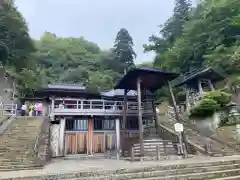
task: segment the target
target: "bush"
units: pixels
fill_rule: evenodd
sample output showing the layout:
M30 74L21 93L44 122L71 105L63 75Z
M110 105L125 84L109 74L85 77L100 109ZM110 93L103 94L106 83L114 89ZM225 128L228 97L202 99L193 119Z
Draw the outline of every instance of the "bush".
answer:
M231 101L231 96L233 96L229 93L224 92L220 91L213 91L208 93L204 96L204 100L205 98L207 99L211 99L217 102L220 106L220 107L224 107L225 106Z
M225 92L219 91L214 91L207 93L197 105L190 110L190 116L193 117L200 117L202 118L212 116L216 111L220 110L220 108L226 107L226 106L231 100L231 94Z
M214 112L216 112L219 108L220 107L216 100L210 99L205 98L201 100L200 100L199 104L190 110L190 116L193 117L207 117L212 116Z

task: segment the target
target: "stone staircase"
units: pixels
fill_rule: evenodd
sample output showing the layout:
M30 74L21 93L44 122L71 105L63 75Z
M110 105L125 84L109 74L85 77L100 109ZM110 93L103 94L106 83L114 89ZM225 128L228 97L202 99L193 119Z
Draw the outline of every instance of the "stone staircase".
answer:
M204 161L196 159L191 161L178 163L177 161L171 163L153 164L148 166L144 166L137 164L132 163L128 167L112 169L90 169L83 171L73 172L63 172L54 174L42 175L34 175L27 177L12 178L12 180L18 180L22 179L27 180L43 180L41 179L50 180L58 179L65 180L104 180L108 179L117 180L137 180L141 179L148 180L201 180L205 179L212 180L240 180L240 160L223 160L219 159L215 161L204 160ZM6 180L8 179L0 178L2 180Z
M43 117L17 117L7 128L0 137L0 171L13 170L28 169L35 168L41 166L40 161L38 161L38 156L36 143L39 136L44 119Z
M170 157L171 156L177 156L178 154L177 142L173 142L169 140L162 140L156 132L156 128L152 127L152 128L147 129L147 135L145 132L144 135L143 143L144 149L144 160L154 160L158 159L158 160L162 159L166 159ZM131 160L140 160L140 144L137 137L137 141L136 142L132 144L131 150L126 153L124 153L124 156L126 156L130 157Z
M144 139L143 143L144 147L144 158L147 160L153 160L157 158L159 156L158 158L161 159L167 159L168 157L175 156L178 154L177 147L176 143L167 140L163 140L160 138L151 138L147 139ZM134 144L132 148L133 148L132 153L133 153L136 161L140 155L140 145L141 144L138 143Z
M184 124L184 131L187 138L188 143L195 147L199 152L210 155L211 156L228 156L233 155L240 154L235 148L228 145L228 144L221 141L212 137L208 136L207 137L207 133L201 133L197 128L191 127L187 124ZM171 130L172 134L174 131L174 123L173 121L169 122L171 121L162 120L160 124L159 125L167 130Z

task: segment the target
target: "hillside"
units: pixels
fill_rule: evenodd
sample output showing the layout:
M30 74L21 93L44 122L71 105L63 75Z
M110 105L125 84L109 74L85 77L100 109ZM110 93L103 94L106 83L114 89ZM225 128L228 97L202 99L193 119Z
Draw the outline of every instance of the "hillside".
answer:
M105 90L113 88L117 80L123 75L126 70L135 67L134 62L136 55L133 49L133 41L127 29L122 28L117 32L113 47L111 49L104 51L100 49L97 44L88 41L79 35L79 37L59 37L53 33L45 32L39 40L32 39L29 34L29 30L24 18L15 6L14 1L5 1L0 6L0 26L1 30L0 35L0 62L8 76L13 77L17 83L17 96L24 96L46 84L54 82L73 83L80 83L93 90Z

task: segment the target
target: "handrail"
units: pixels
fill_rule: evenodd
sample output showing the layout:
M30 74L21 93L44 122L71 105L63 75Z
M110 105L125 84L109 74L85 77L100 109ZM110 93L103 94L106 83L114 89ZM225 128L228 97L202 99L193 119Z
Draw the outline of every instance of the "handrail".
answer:
M80 99L78 100L73 100L77 102L75 103L63 103L64 105L64 109L113 109L111 108L118 110L123 110L124 106L124 102L122 101L117 101L99 100L90 100ZM127 102L127 110L137 110L138 108L138 103L136 102ZM60 108L58 104L54 104L54 108L60 109L58 108ZM141 103L142 108L143 110L144 104L144 103ZM71 106L73 107L68 107Z
M173 80L171 82L173 86L177 85L178 84L192 76L205 70L207 70L210 68L204 67L203 68L197 69L194 70L186 73L179 76Z

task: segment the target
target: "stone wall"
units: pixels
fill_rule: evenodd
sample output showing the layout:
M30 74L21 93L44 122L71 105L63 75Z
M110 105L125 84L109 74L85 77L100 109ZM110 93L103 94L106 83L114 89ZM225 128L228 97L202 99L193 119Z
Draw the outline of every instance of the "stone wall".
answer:
M38 136L37 144L35 152L37 156L37 158L38 164L43 165L47 163L51 158L50 138L50 119L46 117L45 118L42 124L41 129Z
M0 100L1 100L6 103L12 103L10 102L9 102L12 97L13 83L12 79L10 77L6 77L5 72L3 68L0 68Z

